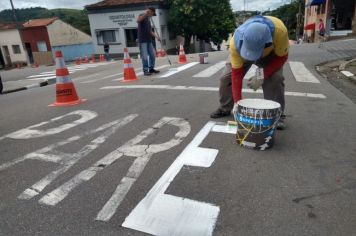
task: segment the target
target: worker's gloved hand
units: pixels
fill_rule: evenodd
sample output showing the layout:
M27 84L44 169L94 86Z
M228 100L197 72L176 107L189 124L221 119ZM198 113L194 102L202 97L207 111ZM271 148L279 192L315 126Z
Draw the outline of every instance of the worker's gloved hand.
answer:
M247 84L249 88L253 89L255 91L262 86L262 85L264 81L264 79L259 79L255 76L251 77L248 81L248 84Z
M235 103L234 104L232 112L234 116L235 118L238 111L238 106L237 102Z

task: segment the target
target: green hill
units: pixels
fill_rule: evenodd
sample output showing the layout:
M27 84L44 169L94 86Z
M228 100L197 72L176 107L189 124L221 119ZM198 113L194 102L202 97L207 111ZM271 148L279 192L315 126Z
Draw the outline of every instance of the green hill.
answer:
M45 8L39 7L31 8L16 9L16 14L20 22L24 22L33 19L44 18L57 17L63 21L84 32L90 35L90 29L89 22L86 10L66 9L52 9L50 10ZM13 17L12 10L8 9L0 12L0 22L13 22Z

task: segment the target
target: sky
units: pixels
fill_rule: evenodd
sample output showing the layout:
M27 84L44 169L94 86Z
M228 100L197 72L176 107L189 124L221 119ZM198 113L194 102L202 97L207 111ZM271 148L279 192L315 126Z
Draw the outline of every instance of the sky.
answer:
M57 8L66 8L83 9L85 5L92 4L101 1L99 0L12 0L15 8L19 8L38 7L38 6L50 9ZM290 2L292 0L230 0L232 7L234 11L248 10L259 11L264 11L270 9L274 9L280 6ZM0 0L0 10L11 9L10 0Z

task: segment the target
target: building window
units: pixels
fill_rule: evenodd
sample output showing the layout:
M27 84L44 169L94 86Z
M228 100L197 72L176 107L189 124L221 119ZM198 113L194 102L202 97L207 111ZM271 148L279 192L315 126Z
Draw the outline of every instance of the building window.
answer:
M107 30L100 30L96 31L96 34L98 45L102 45L106 43L106 42L110 44L118 44L117 38L119 31L118 29L109 29Z
M135 29L125 29L126 46L129 47L137 47L137 41L136 43L137 37L137 28L133 28Z
M45 41L38 41L37 43L37 47L39 52L47 52L47 46Z
M14 54L21 54L20 46L18 45L12 45L12 49Z

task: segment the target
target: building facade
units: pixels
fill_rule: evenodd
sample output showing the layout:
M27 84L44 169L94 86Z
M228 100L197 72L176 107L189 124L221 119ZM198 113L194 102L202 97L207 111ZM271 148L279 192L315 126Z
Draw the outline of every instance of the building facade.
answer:
M94 51L92 44L92 40L90 36L73 27L57 18L49 18L47 19L37 19L31 20L23 24L24 28L22 30L23 38L27 52L29 57L30 63L40 64L52 64L54 59L53 56L55 50L62 50L65 61L73 60L78 57L90 56Z
M15 24L4 23L0 23L0 69L8 67L26 62L26 56L21 39L19 31L17 29Z
M104 51L103 47L105 42L108 42L110 46L110 54L122 54L125 47L132 53L139 53L139 49L137 41L137 23L135 19L149 7L156 7L156 16L152 17L152 27L159 35L162 43L156 42L157 47L165 50L175 48L177 44L177 40L175 35L170 34L167 26L168 10L163 7L163 0L134 0L130 1L116 0L107 0L98 3L86 6L88 14L95 52L102 55Z
M319 30L319 20L322 19L325 25L326 34L327 38L339 37L343 37L352 34L356 34L356 0L306 0L305 3L304 32L304 39L310 42L316 42L320 40L320 37L318 36Z

